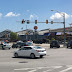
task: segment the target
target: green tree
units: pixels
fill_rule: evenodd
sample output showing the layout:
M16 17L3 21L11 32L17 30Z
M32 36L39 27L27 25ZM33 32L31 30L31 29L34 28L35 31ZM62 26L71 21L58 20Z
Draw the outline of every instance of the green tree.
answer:
M53 37L51 40L55 40Z
M18 40L18 38L17 33L13 32L11 32L10 35L10 40L13 41Z

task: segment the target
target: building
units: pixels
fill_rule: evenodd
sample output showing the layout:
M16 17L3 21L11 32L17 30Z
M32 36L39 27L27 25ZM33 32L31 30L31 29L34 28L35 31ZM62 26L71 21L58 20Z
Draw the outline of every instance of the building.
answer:
M46 29L38 31L34 31L31 29L24 30L16 32L20 39L23 40L29 40L42 39L50 39L51 40L53 38L57 40L64 40L64 28L59 28L57 29ZM65 30L65 34L66 40L68 40L72 39L72 27L66 27ZM10 37L10 33L11 31L7 29L7 30L2 31L4 32L0 32L0 39L9 39Z
M11 38L10 37L10 32L12 31L7 29L1 32L0 33L0 40L7 39Z
M21 40L29 40L40 39L44 38L44 34L43 36L44 32L41 31L37 32L39 31L34 31L30 29L25 30L16 32Z
M46 38L49 39L54 38L58 40L63 40L64 38L64 28L59 28L57 29L46 29L38 31L35 33L33 30L29 29L17 32L17 33L22 40L25 39L23 40L27 39L29 40L40 39ZM65 30L65 34L66 40L72 39L72 27L66 27ZM27 34L26 35L26 33L27 33Z
M59 28L57 29L53 29L43 35L46 35L49 39L54 38L58 40L64 40L64 28ZM66 40L68 40L72 39L72 27L66 27L65 30L65 36Z

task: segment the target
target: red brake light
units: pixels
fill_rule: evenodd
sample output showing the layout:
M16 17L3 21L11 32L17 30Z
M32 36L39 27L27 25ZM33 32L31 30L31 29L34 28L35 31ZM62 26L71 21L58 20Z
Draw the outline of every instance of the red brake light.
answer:
M37 50L35 51L40 52L40 50Z
M6 46L5 44L4 46Z
M26 46L28 46L27 44Z

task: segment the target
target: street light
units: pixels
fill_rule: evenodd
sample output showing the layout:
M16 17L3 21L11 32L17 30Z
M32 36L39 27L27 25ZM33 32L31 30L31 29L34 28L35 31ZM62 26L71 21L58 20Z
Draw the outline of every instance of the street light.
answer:
M63 19L64 29L64 47L65 45L65 39L66 41L65 36L65 13L60 12L56 10L52 10L50 11L55 11L61 14L63 14L62 17L63 15Z

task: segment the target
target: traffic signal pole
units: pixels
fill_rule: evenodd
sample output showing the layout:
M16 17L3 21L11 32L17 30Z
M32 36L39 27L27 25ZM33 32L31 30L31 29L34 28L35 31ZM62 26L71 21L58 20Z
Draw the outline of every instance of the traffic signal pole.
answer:
M50 24L56 23L60 23L64 24L64 47L65 45L65 13L61 13L63 14L63 22L52 22L54 21L48 22L48 20L45 21L47 22L38 22L36 19L35 22L32 22L28 20L23 21L25 20L23 19L21 23L22 23L22 24L26 22L27 24L31 23L36 23L34 24L41 23L47 23L45 24L52 23ZM27 25L26 26L26 33L27 31ZM27 33L26 35L26 41L27 39Z
M64 25L64 47L65 45L65 40L66 42L65 33L65 13L63 13L59 11L55 10L51 10L51 11L55 11L59 13L60 14L62 14L63 18L63 22L62 22Z
M63 20L64 28L64 47L65 45L65 39L66 41L65 36L65 13L63 13L63 18L64 22Z

